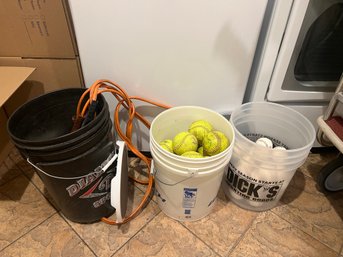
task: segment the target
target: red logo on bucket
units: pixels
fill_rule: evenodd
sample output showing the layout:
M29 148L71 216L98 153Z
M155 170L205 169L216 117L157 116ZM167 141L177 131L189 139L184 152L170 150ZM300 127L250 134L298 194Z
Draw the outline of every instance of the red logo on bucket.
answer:
M102 170L98 172L93 172L89 174L76 181L77 182L67 187L66 189L69 194L70 198L74 196L82 190L93 183L97 179L105 172ZM92 192L96 189L97 184L99 184L101 180L101 178L100 178L95 185L94 189L92 190L93 186L89 191L90 191L89 193L88 191L84 194L88 195Z
M114 176L114 168L108 168L107 171L103 169L104 167L114 155L113 152L101 165L94 169L94 171L82 177L66 188L66 190L71 198L73 197L88 187L91 186L88 190L80 195L79 198L83 199L88 198L103 197L95 202L93 204L95 208L99 207L106 202L109 198L110 192L109 194L110 185L111 181ZM103 175L106 171L107 175ZM114 162L112 165L116 166Z

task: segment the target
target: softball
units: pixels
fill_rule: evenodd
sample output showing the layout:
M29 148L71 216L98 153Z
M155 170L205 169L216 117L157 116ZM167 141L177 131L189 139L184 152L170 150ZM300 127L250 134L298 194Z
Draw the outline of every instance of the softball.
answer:
M202 155L204 155L204 153L203 146L202 146L198 148L197 151L199 153Z
M215 155L223 151L228 147L230 143L227 137L220 131L214 131L207 133L203 140L203 149L205 154L211 156Z
M192 133L197 139L199 145L202 145L202 142L205 135L209 132L213 130L213 128L211 124L208 121L204 120L197 120L191 124L188 130L188 132Z
M159 144L162 148L169 152L173 153L173 144L172 140L168 139L161 141Z
M195 136L192 134L188 132L179 132L174 138L172 143L173 145L173 152L176 154L181 155L186 152L191 151L196 151L198 147L198 142Z
M199 153L195 151L188 151L184 153L180 156L191 158L203 158L203 156Z

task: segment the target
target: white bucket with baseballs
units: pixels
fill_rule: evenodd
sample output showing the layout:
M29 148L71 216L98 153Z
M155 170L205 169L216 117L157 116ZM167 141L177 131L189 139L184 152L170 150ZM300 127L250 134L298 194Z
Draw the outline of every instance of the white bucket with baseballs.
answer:
M226 196L233 202L242 208L257 211L264 211L275 207L285 191L295 172L305 161L307 157L315 139L315 131L312 124L306 117L294 110L278 104L263 102L245 103L233 112L230 119L235 131L236 140L232 157L230 161L229 169L225 173L225 177L222 184ZM260 139L265 142L265 146L255 143ZM280 146L287 150L273 149Z
M158 205L165 214L177 220L184 221L194 221L202 218L208 215L214 207L223 176L232 155L235 136L233 128L230 122L220 114L209 109L196 106L181 106L169 109L161 113L153 120L150 130L150 148L153 159L152 168L155 179L155 192ZM197 120L206 120L212 124L214 129L223 132L229 140L230 144L223 152L213 156L193 159L184 157L168 152L158 144L165 139L173 139L175 135L183 131L187 131L190 124Z

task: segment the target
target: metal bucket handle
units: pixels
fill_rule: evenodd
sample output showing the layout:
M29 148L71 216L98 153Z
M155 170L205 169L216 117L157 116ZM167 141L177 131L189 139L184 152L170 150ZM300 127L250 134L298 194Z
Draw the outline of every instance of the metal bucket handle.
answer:
M36 169L45 175L52 178L56 179L67 180L71 180L80 179L84 177L88 176L88 174L86 175L75 177L61 177L53 175L50 174L44 171L29 160L29 158L27 158L26 161ZM114 150L112 153L111 151L110 157L113 153L113 155L108 161L102 169L105 172L113 163L118 157L118 153L117 155Z
M168 183L161 180L157 177L158 171L154 166L154 162L152 159L151 166L151 174L153 174L156 180L165 185L170 186L174 186L188 180L192 178L198 174L198 169L193 169L189 168L188 171L189 176L185 178L180 181L173 183Z

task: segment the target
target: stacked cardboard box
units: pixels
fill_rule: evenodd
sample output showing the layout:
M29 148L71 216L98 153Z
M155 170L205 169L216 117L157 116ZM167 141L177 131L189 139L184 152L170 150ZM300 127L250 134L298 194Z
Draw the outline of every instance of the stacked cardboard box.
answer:
M18 88L20 88L22 85L35 69L27 67L4 67L0 66L0 83L1 87L0 102L0 160L2 160L6 157L12 146L10 140L9 136L7 132L7 126L6 126L8 118L6 111L3 106L7 103L8 100Z
M2 151L8 145L3 138L8 138L5 134L6 120L20 105L36 96L58 89L73 87L83 87L83 78L74 35L70 20L70 15L66 0L45 1L37 0L0 0L0 67L31 67L35 69L22 84L14 86L16 90L4 90L0 84L1 92L6 100L0 105L0 130L1 136L0 149L3 157L6 151Z

